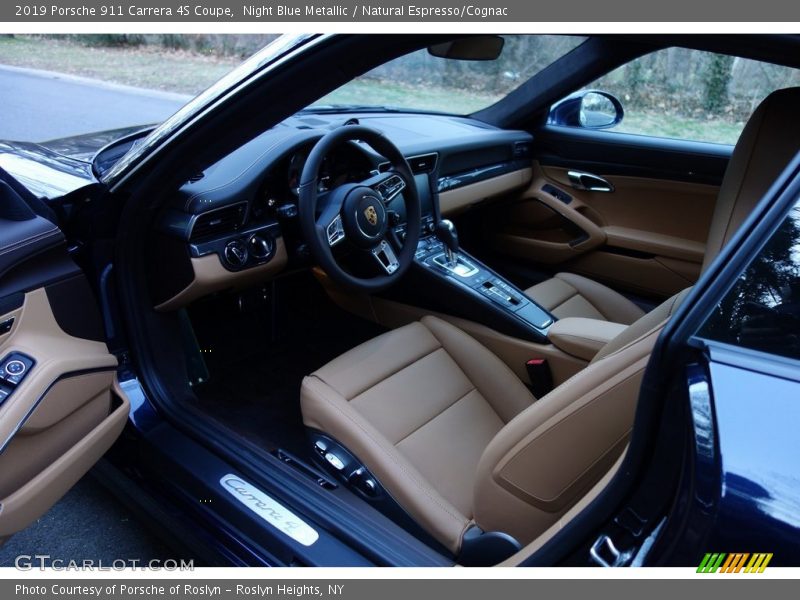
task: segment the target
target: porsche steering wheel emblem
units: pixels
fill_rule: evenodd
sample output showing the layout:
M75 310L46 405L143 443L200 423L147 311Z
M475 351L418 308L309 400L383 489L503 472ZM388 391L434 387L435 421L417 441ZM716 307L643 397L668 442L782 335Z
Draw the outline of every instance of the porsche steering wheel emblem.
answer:
M378 215L376 209L371 205L364 209L363 213L369 224L373 226L377 225L378 221Z

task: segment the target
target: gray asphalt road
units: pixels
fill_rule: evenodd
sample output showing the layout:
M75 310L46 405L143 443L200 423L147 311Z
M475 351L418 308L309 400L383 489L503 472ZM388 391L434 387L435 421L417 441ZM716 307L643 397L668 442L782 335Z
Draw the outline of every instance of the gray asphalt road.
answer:
M114 128L159 122L171 115L188 100L188 96L116 85L55 73L0 66L0 105L2 112L0 119L0 138L18 141L39 141Z
M32 525L14 536L0 548L0 567L13 567L19 556L49 556L51 560L61 560L64 564L75 561L91 560L98 564L110 565L119 560L138 560L140 564L148 564L155 559L162 564L169 559L178 560L184 557L172 550L156 537L121 504L90 476L86 476L45 515Z
M0 138L22 141L39 141L106 129L161 121L176 111L188 98L180 96L106 84L89 80L0 66ZM138 559L143 562L155 559L179 558L88 475L43 517L0 548L0 566L13 566L17 555L44 554L67 561L88 559L101 560L108 564L117 559Z

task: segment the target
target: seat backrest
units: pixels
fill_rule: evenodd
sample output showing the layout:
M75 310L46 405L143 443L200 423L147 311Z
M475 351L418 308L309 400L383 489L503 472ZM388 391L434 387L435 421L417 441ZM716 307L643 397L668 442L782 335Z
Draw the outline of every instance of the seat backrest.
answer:
M703 272L716 257L800 148L800 119L797 114L800 103L800 86L775 91L760 104L747 123L735 147L721 186L711 224L704 258Z
M633 423L642 378L651 353L661 330L688 293L687 288L632 324L603 348L592 363L517 415L497 433L483 452L476 473L473 503L473 519L483 529L511 533L520 543L527 544L555 523L597 481L605 474L626 446Z
M502 428L488 445L479 462L473 501L473 519L482 529L511 532L523 544L530 542L558 520L610 467L625 448L632 425L642 379L649 357L663 327L689 292L684 290L635 322L600 350L590 365L524 410ZM796 153L800 145L800 120L795 113L800 104L800 88L789 88L772 93L761 103L748 122L734 150L721 187L711 224L703 268L712 262Z

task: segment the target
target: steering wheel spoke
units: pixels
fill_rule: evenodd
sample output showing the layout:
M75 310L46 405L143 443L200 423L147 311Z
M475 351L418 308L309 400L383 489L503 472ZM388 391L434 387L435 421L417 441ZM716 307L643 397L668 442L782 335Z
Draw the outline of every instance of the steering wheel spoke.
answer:
M326 226L326 232L329 246L334 247L346 238L343 224L341 214L336 214L335 218Z
M386 274L391 275L400 267L400 264L394 249L388 241L382 240L379 245L369 251L379 265Z
M318 204L321 208L321 213L316 219L316 224L326 238L330 247L337 245L345 239L345 231L341 215L342 203L342 196L335 191L318 195Z
M406 188L406 181L397 173L393 169L385 172L375 175L361 182L361 184L374 190L386 205L390 202Z

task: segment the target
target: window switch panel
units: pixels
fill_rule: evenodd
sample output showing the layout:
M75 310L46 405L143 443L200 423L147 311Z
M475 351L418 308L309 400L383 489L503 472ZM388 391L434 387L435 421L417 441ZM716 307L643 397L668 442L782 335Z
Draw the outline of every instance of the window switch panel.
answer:
M12 387L12 389L19 385L33 367L35 362L32 358L24 354L18 352L14 352L4 357L0 363L0 383L4 383L4 388Z

